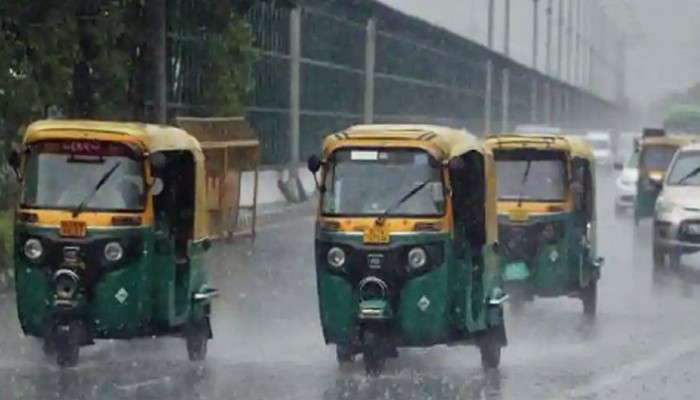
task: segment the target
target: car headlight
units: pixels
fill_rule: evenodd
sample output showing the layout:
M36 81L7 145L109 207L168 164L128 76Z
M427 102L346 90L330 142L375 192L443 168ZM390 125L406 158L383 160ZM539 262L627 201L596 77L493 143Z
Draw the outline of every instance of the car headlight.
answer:
M343 267L346 261L346 255L344 251L339 247L332 247L328 252L327 257L327 261L330 266L336 269L339 269Z
M42 257L43 253L43 246L40 240L34 238L30 238L25 242L24 249L24 254L28 259L32 261L36 261Z
M104 252L104 256L107 261L112 262L116 262L122 259L124 254L123 248L120 243L116 242L110 242L105 245Z
M411 269L419 269L426 265L427 261L427 255L424 249L419 247L416 247L411 249L408 253L408 264Z

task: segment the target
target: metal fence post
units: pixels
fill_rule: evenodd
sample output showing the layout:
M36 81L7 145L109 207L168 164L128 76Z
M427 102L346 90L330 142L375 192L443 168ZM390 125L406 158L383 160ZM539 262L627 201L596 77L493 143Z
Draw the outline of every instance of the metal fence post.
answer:
M502 72L502 84L501 103L502 107L501 112L501 132L507 132L509 129L509 111L510 79L510 72L506 67Z
M365 56L365 77L364 100L364 122L368 124L373 123L374 119L374 80L376 49L376 20L370 18L367 22L366 33Z
M543 118L546 124L552 126L552 120L551 116L552 112L551 109L552 105L551 98L551 85L549 82L545 82L544 87L544 113Z
M299 8L294 8L290 14L290 109L289 132L289 152L291 171L296 171L296 165L299 161L300 147L300 80L301 54L301 13Z
M489 59L486 63L486 83L484 99L485 102L484 107L484 136L491 134L492 126L491 127L492 117L493 93L493 62Z
M533 78L531 82L531 88L530 111L530 117L531 123L537 123L538 112L537 114L538 89L537 85L538 83L537 78Z

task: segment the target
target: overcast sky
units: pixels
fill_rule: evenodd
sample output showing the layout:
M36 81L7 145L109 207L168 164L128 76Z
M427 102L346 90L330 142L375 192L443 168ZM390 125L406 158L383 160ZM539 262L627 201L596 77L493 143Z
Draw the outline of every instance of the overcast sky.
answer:
M700 79L700 0L599 0L615 26L628 34L632 45L628 52L627 94L635 103L643 105L672 91L682 90ZM380 0L386 4L484 44L487 36L487 0ZM532 2L528 0L512 0L511 56L526 65L532 65ZM593 78L594 90L605 97L611 98L616 96L614 76L610 73ZM495 46L498 51L503 51L503 0L496 0ZM540 0L540 50L539 69L544 69L546 24L544 10L548 0ZM556 31L559 0L553 0L553 32L552 61L555 66ZM615 48L609 41L603 41L608 47L609 58L615 57Z

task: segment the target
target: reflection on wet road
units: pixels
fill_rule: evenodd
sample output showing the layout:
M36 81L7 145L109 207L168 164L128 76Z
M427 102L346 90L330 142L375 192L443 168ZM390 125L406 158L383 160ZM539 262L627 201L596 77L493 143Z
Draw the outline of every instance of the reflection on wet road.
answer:
M612 178L599 177L599 245L606 261L600 288L599 318L593 327L584 322L579 301L570 299L540 300L526 306L519 316L508 315L509 346L504 350L501 371L482 372L476 348L460 347L400 350L400 358L389 360L385 373L377 378L366 378L361 362L340 370L336 363L334 350L323 343L318 319L312 248L313 221L310 217L287 221L263 229L254 247L244 242L215 250L212 282L223 291L214 309L214 338L207 361L199 365L188 363L184 343L177 338L101 342L82 351L79 367L63 371L44 359L37 340L20 336L12 295L0 299L0 399L343 399L553 399L579 397L588 399L667 398L696 398L694 384L700 376L696 366L700 360L699 324L693 286L671 279L660 289L652 289L651 278L650 225L644 222L636 231L630 218L613 218ZM686 265L700 265L700 258L687 257Z

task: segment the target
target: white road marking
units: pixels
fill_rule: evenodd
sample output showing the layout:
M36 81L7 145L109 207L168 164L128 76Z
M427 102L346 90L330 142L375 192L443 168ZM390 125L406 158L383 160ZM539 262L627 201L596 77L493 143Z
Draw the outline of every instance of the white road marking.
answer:
M606 371L605 375L600 375L588 383L566 391L561 395L552 398L551 400L569 399L583 397L589 397L598 394L604 390L618 386L633 379L655 370L689 353L700 351L700 338L694 338L677 343L640 360L622 366L613 370Z

